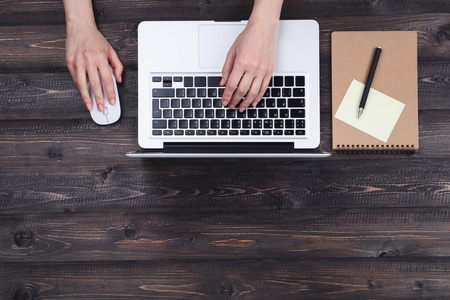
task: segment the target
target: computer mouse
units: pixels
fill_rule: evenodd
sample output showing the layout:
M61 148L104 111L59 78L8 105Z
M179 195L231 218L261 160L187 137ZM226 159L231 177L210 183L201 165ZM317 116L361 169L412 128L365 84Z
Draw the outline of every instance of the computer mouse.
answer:
M99 72L100 80L103 92L103 96L105 105L103 112L99 112L96 102L94 94L90 86L88 81L88 90L91 98L93 102L93 107L90 112L92 118L94 122L100 125L109 125L115 123L119 119L121 114L121 110L118 92L117 88L117 84L115 78L112 67L110 66L111 75L114 83L115 97L115 104L111 105L107 96L105 88Z

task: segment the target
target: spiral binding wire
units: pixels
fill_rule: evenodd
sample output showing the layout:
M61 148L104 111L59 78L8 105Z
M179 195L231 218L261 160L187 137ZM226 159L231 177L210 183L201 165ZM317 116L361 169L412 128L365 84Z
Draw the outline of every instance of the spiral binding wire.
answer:
M415 154L416 150L414 145L359 145L345 145L337 145L336 153L359 154Z

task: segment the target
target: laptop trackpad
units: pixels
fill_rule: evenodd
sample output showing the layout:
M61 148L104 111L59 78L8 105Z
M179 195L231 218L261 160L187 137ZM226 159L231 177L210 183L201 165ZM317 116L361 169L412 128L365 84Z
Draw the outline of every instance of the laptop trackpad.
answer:
M220 24L208 25L199 25L199 67L204 68L222 68L228 52L238 35L242 32L246 24L224 25Z

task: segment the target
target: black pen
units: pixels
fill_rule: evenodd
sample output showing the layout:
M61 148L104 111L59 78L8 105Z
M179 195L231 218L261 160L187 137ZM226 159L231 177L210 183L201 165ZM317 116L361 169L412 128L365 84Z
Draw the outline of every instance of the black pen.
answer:
M377 47L375 51L370 70L368 75L363 93L361 99L359 107L358 119L359 119L364 109L366 102L370 89L373 79L378 62L381 52L381 47Z

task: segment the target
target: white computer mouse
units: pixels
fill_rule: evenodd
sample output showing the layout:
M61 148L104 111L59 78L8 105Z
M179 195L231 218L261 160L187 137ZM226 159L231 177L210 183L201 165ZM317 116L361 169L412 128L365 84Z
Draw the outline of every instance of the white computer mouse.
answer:
M102 80L100 76L100 78L103 94L105 105L103 112L99 112L96 102L94 94L90 86L88 81L88 90L91 98L93 102L93 108L90 112L92 118L94 122L100 125L107 125L115 123L120 118L121 112L119 97L117 88L117 84L115 79L112 67L110 66L111 75L114 83L115 97L115 105L111 105L107 96L105 88Z

